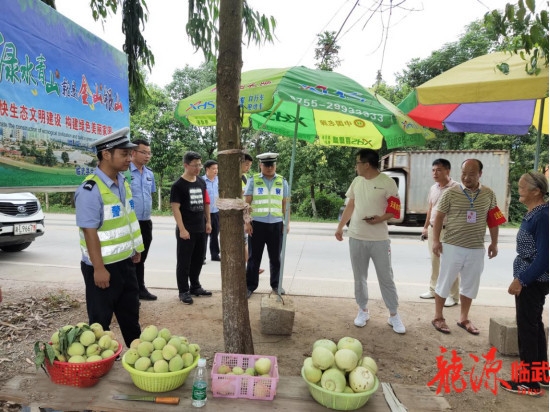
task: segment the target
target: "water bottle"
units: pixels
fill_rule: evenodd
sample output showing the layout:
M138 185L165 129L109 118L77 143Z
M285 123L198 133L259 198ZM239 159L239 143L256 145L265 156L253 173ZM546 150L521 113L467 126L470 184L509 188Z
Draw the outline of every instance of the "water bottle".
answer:
M193 381L192 396L192 406L197 407L201 407L205 405L207 400L207 386L208 386L206 366L206 359L202 358L198 360L198 366L195 372Z

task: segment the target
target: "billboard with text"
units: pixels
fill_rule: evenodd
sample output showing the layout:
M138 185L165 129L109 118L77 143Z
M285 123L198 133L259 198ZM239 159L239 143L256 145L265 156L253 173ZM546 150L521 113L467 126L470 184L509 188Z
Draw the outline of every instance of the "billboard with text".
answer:
M38 0L12 0L0 2L0 188L28 187L75 186L94 168L96 161L95 153L90 150L90 143L130 123L129 107L127 55L118 50ZM87 3L77 6L87 8Z

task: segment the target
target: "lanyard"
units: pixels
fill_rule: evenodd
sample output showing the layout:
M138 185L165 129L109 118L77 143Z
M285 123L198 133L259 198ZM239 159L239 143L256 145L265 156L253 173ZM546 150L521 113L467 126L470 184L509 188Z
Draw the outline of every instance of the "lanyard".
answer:
M477 190L474 198L472 199L468 194L465 189L466 188L462 188L463 192L468 199L469 200L471 209L474 209L474 203L478 196L480 192L480 189Z

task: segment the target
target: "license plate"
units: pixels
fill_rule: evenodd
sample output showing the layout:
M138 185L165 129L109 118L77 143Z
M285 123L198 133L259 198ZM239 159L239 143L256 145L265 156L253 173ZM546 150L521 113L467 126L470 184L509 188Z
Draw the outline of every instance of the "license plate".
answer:
M23 235L33 233L37 232L36 231L36 223L26 223L24 224L15 224L14 227L14 235Z

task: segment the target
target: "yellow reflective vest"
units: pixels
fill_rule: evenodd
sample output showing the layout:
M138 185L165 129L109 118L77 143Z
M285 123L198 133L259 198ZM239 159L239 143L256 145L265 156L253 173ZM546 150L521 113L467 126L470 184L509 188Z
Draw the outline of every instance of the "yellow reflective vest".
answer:
M282 176L278 175L274 179L270 190L268 190L267 186L259 173L253 176L254 184L252 203L252 210L251 217L264 217L270 214L275 217L283 217L282 203L284 198L283 196L284 188Z
M126 201L124 206L118 197L114 195L101 179L95 175L88 175L85 180L93 180L97 185L101 195L103 203L103 222L97 233L100 241L101 253L104 264L119 262L132 256L135 249L138 253L144 251L144 247L138 220L134 211L134 204L131 193L130 187L125 179L124 183L126 194ZM80 229L80 245L83 254L89 259L89 254L82 229Z

